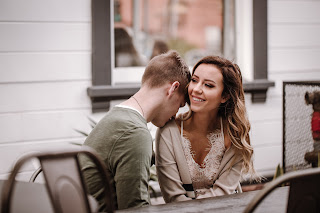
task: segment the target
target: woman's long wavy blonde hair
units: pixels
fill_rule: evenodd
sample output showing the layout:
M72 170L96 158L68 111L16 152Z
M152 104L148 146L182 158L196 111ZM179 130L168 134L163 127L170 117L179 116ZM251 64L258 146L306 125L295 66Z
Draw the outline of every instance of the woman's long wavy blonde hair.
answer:
M193 68L192 75L200 64L211 64L217 67L221 72L223 76L223 81L224 89L222 95L224 97L230 97L226 102L221 104L219 108L218 115L222 117L225 128L230 138L232 144L236 149L238 154L242 155L243 161L244 159L243 173L249 174L256 180L260 179L256 173L253 166L253 148L250 143L250 139L249 132L251 127L247 115L245 104L244 90L243 89L241 72L239 66L224 58L217 56L207 56L198 61ZM182 120L186 120L192 116L191 108L188 113L183 116L185 118ZM186 100L190 105L189 99Z

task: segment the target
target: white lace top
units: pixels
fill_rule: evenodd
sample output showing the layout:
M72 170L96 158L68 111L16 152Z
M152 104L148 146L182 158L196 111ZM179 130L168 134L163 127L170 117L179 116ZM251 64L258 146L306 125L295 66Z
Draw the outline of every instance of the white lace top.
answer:
M193 187L197 194L201 194L202 189L211 189L213 182L213 178L219 168L221 161L226 149L225 147L223 130L222 119L221 120L221 129L210 133L207 136L210 143L210 149L204 160L200 166L193 158L195 154L191 147L191 143L187 137L183 135L183 121L181 121L181 134L184 152L187 162L192 181Z

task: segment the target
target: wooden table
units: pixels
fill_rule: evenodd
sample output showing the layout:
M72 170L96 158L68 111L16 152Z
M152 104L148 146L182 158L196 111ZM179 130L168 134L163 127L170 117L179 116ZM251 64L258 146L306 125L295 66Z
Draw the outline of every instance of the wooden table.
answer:
M153 212L151 213L178 212L183 212L187 213L200 212L209 213L207 212L222 213L232 213L243 212L248 203L249 203L258 192L259 191L250 191L252 192L247 192L236 194L211 198L181 202L151 206L122 210L118 210L117 213L123 213L127 212L138 213ZM270 194L257 208L254 212L265 213L282 213L286 212L286 209L289 192L289 187L280 187Z
M136 208L115 211L118 213L133 212L131 213L150 212L154 213L175 212L210 212L233 213L242 212L250 201L251 201L258 191L253 191L225 196L181 202ZM26 213L51 213L53 210L46 188L44 184L23 182L16 182L15 191L12 198L11 211L13 213L21 212ZM258 207L255 212L264 213L279 213L286 212L286 208L289 191L289 187L280 187L270 194ZM2 193L3 184L5 184L5 180L0 180L0 190ZM1 198L0 200L0 206L1 204Z

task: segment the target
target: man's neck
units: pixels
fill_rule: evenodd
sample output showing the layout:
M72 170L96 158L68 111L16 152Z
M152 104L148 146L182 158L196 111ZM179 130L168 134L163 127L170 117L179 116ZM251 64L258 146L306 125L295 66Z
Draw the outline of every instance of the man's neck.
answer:
M159 109L165 97L165 92L162 90L165 88L156 88L142 87L141 89L130 98L127 100L121 103L121 105L132 107L139 111L143 116L146 120L148 122L149 122L153 119L154 115Z

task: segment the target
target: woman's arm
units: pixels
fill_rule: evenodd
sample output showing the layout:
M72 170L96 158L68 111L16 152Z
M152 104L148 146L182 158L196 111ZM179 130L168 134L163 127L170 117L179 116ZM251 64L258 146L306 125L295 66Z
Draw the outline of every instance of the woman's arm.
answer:
M222 171L222 173L214 183L212 188L214 196L218 196L228 194L230 194L234 193L239 183L241 176L241 172L243 165L243 160L241 160L236 163L229 169L228 168Z
M172 134L169 127L166 126L157 130L156 137L156 168L160 186L163 197L166 203L178 201L192 200L186 196L186 191L181 184L183 184L180 176L176 160L173 143L178 143L177 138L173 138Z
M214 183L212 188L202 195L200 195L196 198L199 199L208 197L212 197L231 194L235 192L235 190L239 184L239 183L241 176L241 172L243 165L243 160L238 157L233 156L231 159L229 159L228 163L224 165L224 170L223 168ZM230 167L230 163L234 163L231 168Z

